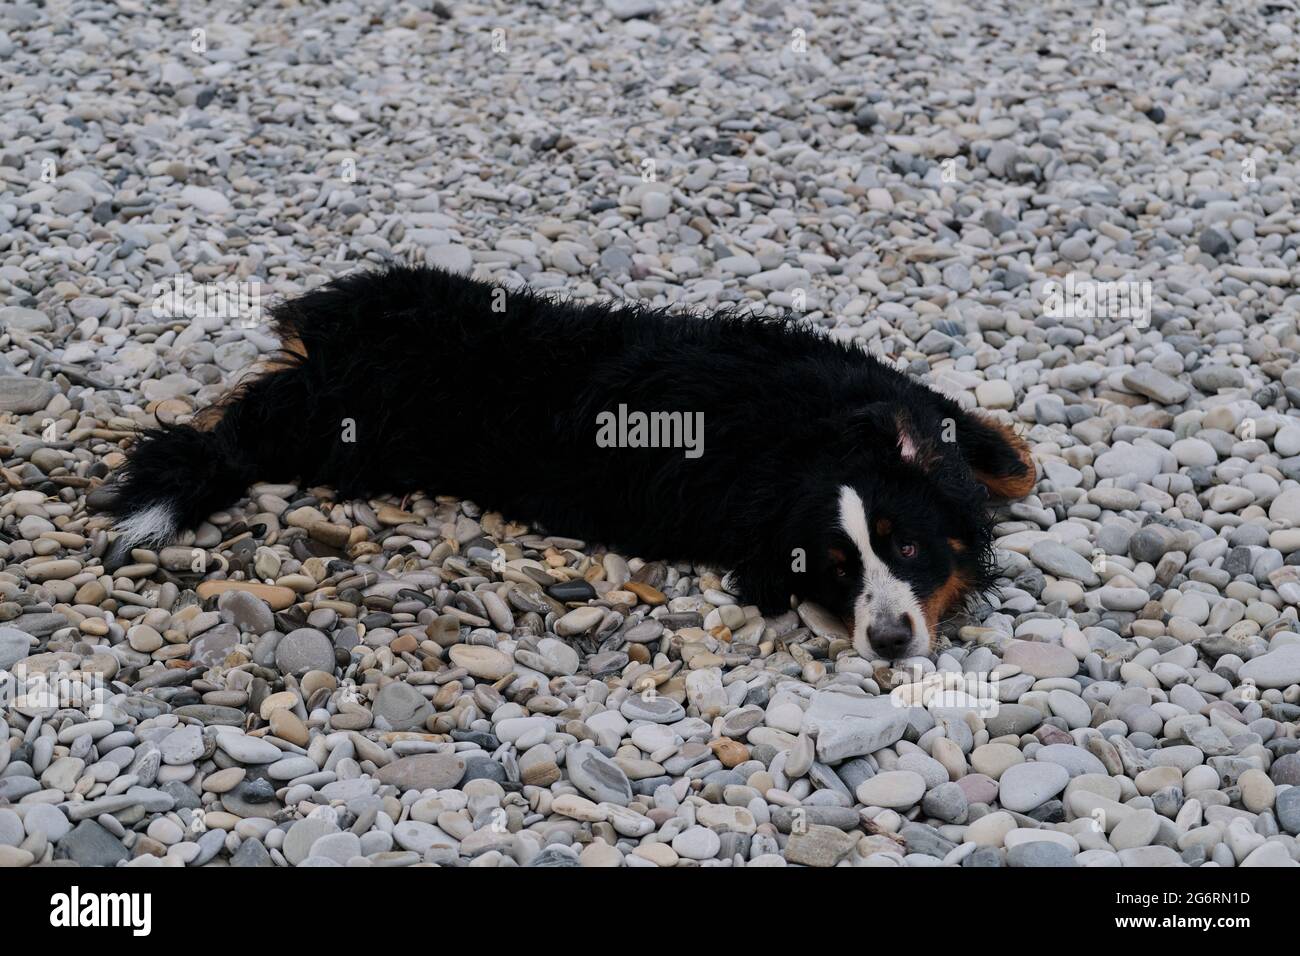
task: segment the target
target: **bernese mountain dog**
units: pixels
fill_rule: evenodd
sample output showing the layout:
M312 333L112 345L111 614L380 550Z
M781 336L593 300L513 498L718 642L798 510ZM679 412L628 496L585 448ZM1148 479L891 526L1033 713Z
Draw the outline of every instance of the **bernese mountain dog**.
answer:
M995 581L988 498L1019 498L1033 489L1037 477L1028 446L1009 426L964 408L863 351L794 320L726 312L710 316L676 314L625 303L583 304L515 290L432 268L395 267L352 273L272 309L282 349L275 359L189 422L142 432L112 490L119 562L136 546L165 544L242 495L256 481L291 481L333 486L343 498L418 490L461 497L558 534L589 539L634 554L730 569L741 599L770 614L789 610L792 597L817 602L844 621L859 654L890 659L930 653L939 620Z

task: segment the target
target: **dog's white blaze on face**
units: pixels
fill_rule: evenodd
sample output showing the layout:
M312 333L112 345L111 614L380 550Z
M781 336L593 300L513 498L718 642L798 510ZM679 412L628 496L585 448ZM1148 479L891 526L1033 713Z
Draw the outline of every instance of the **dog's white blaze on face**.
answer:
M863 583L854 605L853 640L855 649L864 657L879 657L868 641L868 627L873 618L886 619L903 615L911 622L913 638L903 657L929 654L930 637L921 605L909 585L897 577L872 548L865 508L860 496L851 486L840 487L839 508L841 526L859 550L863 568Z

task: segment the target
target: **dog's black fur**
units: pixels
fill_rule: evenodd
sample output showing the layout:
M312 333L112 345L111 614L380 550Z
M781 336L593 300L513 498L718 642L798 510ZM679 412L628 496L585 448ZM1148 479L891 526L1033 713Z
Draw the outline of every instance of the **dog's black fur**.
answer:
M287 347L276 366L241 386L206 415L211 427L171 426L145 433L130 453L112 509L124 523L123 545L159 543L235 500L255 480L292 480L334 486L342 497L416 490L466 497L515 519L537 522L552 533L592 539L645 557L685 559L734 570L744 598L769 613L789 608L791 594L818 601L848 620L860 596L864 556L845 535L839 489L853 487L865 505L874 551L924 601L942 601L931 622L963 596L992 585L988 496L1026 494L1035 479L1027 448L1004 427L972 413L864 353L787 319L673 314L626 304L579 304L513 291L434 269L400 267L349 275L274 308L275 329ZM691 459L679 448L610 448L597 445L598 414L620 406L645 412L704 413L704 453Z

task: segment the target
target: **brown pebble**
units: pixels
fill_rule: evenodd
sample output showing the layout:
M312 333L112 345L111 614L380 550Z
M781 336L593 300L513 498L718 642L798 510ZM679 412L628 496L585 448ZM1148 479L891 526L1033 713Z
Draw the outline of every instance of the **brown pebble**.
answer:
M414 652L419 645L414 635L409 632L401 635L392 641L389 645L391 651L396 654Z
M218 794L228 792L244 779L247 771L242 767L231 767L214 772L203 778L203 790Z
M334 675L318 670L312 670L303 675L299 683L304 697L310 697L322 689L334 690L338 683Z
M270 721L271 733L275 736L304 748L309 743L310 735L306 725L293 711L283 708L274 710L271 714Z
M651 606L659 606L665 604L667 599L663 592L648 584L635 581L629 581L622 585L622 589L633 593L644 603Z
M725 768L730 769L740 765L749 759L749 751L745 745L731 738L719 738L709 742L710 748Z
M259 709L259 716L265 720L269 720L277 710L290 709L296 706L299 699L297 694L292 691L283 691L268 695L261 703Z
M297 595L290 588L250 582L214 580L200 583L196 589L199 598L204 601L229 591L235 590L248 592L265 601L273 611L285 610L297 600Z
M351 532L351 528L326 521L318 521L309 526L308 533L311 538L333 548L344 549L349 543Z

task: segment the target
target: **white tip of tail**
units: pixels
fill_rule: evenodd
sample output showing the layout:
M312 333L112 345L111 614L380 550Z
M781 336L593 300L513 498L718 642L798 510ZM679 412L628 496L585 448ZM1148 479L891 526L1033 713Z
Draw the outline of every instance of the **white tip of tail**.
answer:
M169 504L159 503L133 513L116 525L115 529L120 535L114 547L124 552L139 545L156 545L168 543L178 530L178 521L174 509Z

